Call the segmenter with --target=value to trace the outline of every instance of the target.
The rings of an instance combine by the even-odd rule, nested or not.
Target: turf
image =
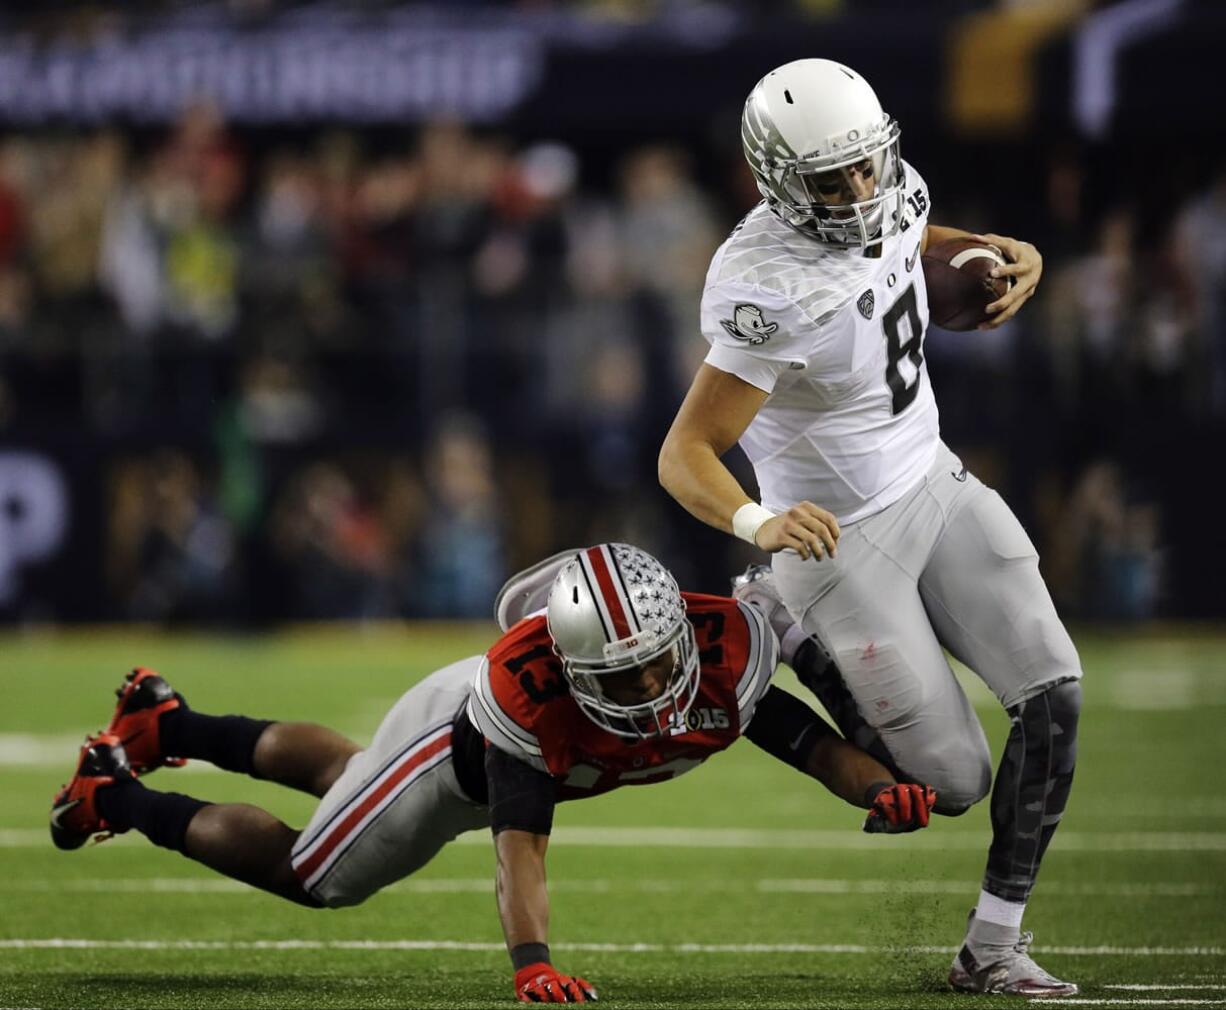
[[[399,694],[433,667],[485,647],[492,629],[484,626],[423,626],[397,629],[307,631],[252,638],[176,636],[124,631],[0,637],[0,796],[0,1007],[470,1007],[510,1005],[509,973],[490,887],[493,849],[480,834],[462,839],[417,876],[355,909],[315,913],[224,881],[190,862],[128,836],[70,854],[54,850],[44,836],[49,796],[70,770],[78,737],[106,721],[111,690],[135,662],[159,667],[200,709],[319,720],[363,740]],[[860,815],[744,742],[676,781],[560,807],[550,858],[553,944],[558,965],[593,980],[608,1005],[643,1007],[967,1007],[972,999],[945,991],[943,979],[980,877],[988,833],[985,806],[912,837],[872,838],[856,833]],[[1027,918],[1042,964],[1077,981],[1094,1005],[1226,1004],[1226,799],[1217,787],[1226,756],[1226,636],[1207,632],[1156,631],[1122,636],[1086,632],[1077,636],[1087,674],[1078,780]],[[314,801],[268,784],[191,768],[161,771],[148,781],[211,799],[256,802],[301,825]],[[965,680],[997,754],[1007,728],[1005,717],[977,682]],[[125,942],[126,946],[50,946],[49,940]],[[786,672],[779,682],[800,692]]]

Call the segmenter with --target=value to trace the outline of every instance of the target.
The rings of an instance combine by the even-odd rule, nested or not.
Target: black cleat
[[[113,734],[102,733],[87,738],[81,750],[74,777],[54,797],[50,817],[50,831],[53,842],[59,849],[70,850],[79,848],[95,834],[100,842],[114,833],[98,811],[97,791],[121,779],[135,777],[122,744]]]
[[[163,677],[154,670],[138,666],[115,692],[119,700],[106,732],[118,737],[127,752],[130,763],[137,774],[143,774],[163,766],[179,767],[187,763],[185,759],[163,755],[160,742],[159,719],[163,713],[186,704]]]

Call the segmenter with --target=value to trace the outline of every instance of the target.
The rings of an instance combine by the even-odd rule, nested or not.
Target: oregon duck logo
[[[749,303],[736,304],[733,320],[721,320],[721,325],[734,338],[755,345],[764,343],[778,328],[778,323],[766,322],[760,307]]]

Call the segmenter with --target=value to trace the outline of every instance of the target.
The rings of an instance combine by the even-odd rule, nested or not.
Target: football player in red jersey
[[[150,839],[237,879],[308,906],[335,907],[359,903],[383,887],[418,870],[459,833],[488,825],[495,835],[498,910],[515,971],[515,995],[523,1002],[582,1002],[597,998],[591,983],[553,967],[547,944],[548,905],[544,861],[556,802],[681,775],[742,736],[820,781],[839,797],[869,810],[865,830],[900,832],[924,827],[936,796],[923,785],[897,783],[883,764],[835,734],[811,709],[769,683],[777,662],[804,639],[749,602],[680,592],[669,571],[638,547],[614,543],[560,554],[511,579],[499,597],[496,614],[505,632],[485,656],[461,660],[430,675],[398,700],[366,749],[321,726],[196,713],[155,671],[139,668],[127,679],[108,730],[86,741],[73,779],[54,797],[51,834],[59,848],[78,848],[93,834],[137,829]],[[321,796],[322,800],[304,831],[295,831],[267,812],[246,804],[216,804],[147,788],[136,775],[192,757]]]

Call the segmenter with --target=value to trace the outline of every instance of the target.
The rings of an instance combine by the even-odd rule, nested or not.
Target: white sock
[[[1026,902],[1017,902],[1007,901],[990,893],[985,890],[981,890],[975,913],[978,920],[991,922],[1016,929],[1020,928],[1026,906]]]

